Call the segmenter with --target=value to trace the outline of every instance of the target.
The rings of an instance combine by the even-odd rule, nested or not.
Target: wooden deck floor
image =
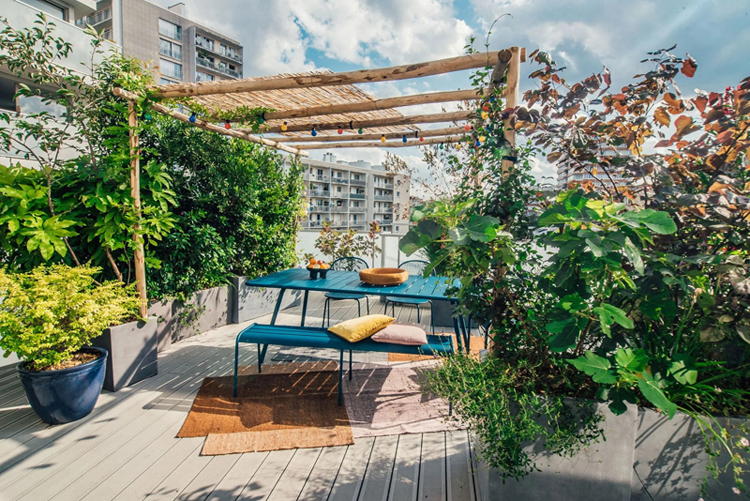
[[[115,393],[103,392],[93,413],[80,421],[53,427],[40,422],[28,406],[13,367],[0,368],[0,500],[158,500],[362,500],[429,500],[474,501],[478,499],[473,471],[474,455],[467,432],[444,432],[359,439],[351,446],[266,452],[220,456],[199,456],[203,438],[175,438],[204,377],[231,374],[234,338],[243,325],[230,325],[174,345],[170,351],[160,354],[158,375]],[[356,316],[355,301],[335,302],[331,320]],[[321,296],[312,295],[308,315],[310,323],[320,322],[323,302]],[[282,311],[278,323],[299,323],[300,307]],[[396,312],[400,321],[416,321],[415,308],[406,307]],[[271,346],[267,358],[270,363],[295,355],[287,349],[281,354]],[[254,350],[245,350],[242,363],[252,364],[255,360]],[[380,312],[383,306],[370,300]],[[430,321],[428,312],[422,322]]]

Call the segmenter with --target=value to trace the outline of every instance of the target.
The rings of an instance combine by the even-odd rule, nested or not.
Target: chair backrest
[[[330,269],[334,270],[347,271],[359,271],[370,268],[366,261],[358,257],[349,256],[337,259],[330,264]]]
[[[430,264],[428,261],[420,260],[409,260],[399,264],[398,267],[407,271],[408,271],[410,276],[423,276],[426,269]],[[434,276],[435,272],[433,268],[430,275]]]

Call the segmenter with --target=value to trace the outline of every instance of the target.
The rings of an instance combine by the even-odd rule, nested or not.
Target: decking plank
[[[373,446],[359,498],[360,501],[382,501],[387,498],[392,477],[398,442],[398,436],[393,435],[377,437]]]
[[[446,472],[445,449],[445,432],[425,433],[423,437],[422,448],[421,465],[418,496],[418,500],[442,500],[446,499]]]
[[[275,487],[279,479],[286,469],[289,463],[295,454],[296,450],[281,450],[277,451],[271,451],[237,498],[239,500],[257,501],[266,500]]]
[[[467,430],[446,431],[447,493],[447,501],[476,501],[472,470],[470,447]]]
[[[366,473],[367,465],[375,440],[374,438],[364,438],[356,440],[354,444],[348,447],[344,460],[335,480],[333,488],[329,497],[329,501],[355,501],[359,494],[364,477]]]
[[[209,464],[179,493],[178,499],[181,501],[203,501],[208,497],[218,484],[232,468],[240,458],[240,454],[229,454],[231,455],[215,456],[211,457]]]
[[[423,436],[422,434],[409,434],[399,436],[398,445],[388,500],[391,501],[412,501],[416,500],[418,492],[421,451]]]
[[[255,453],[248,453],[240,455],[238,460],[225,476],[221,479],[208,496],[205,501],[232,501],[237,498],[268,456],[268,452],[259,452]]]
[[[347,450],[347,446],[341,446],[337,447],[328,447],[323,449],[321,454],[318,458],[302,491],[297,501],[318,501],[327,499],[331,491],[334,481],[339,470]]]
[[[274,489],[268,497],[268,501],[280,501],[297,500],[303,489],[316,462],[322,452],[322,448],[313,448],[309,449],[298,449],[289,463]]]

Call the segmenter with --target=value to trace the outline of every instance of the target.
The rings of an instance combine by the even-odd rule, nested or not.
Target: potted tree
[[[93,278],[99,269],[86,266],[72,268],[64,265],[39,266],[30,272],[13,274],[0,269],[0,333],[0,344],[5,356],[15,353],[21,361],[16,368],[30,405],[43,421],[52,424],[62,424],[80,419],[91,412],[102,389],[107,359],[107,349],[87,346],[89,342],[109,327],[136,315],[139,303],[133,288],[114,281],[99,285]]]

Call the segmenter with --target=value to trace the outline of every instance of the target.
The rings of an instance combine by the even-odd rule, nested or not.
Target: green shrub
[[[107,328],[135,315],[138,309],[139,301],[132,286],[124,286],[118,282],[109,282],[99,285],[92,277],[101,270],[86,266],[72,268],[64,265],[39,266],[28,273],[11,274],[0,268],[0,295],[3,299],[0,305],[0,345],[6,358],[13,352],[32,369],[44,370],[71,359],[74,354]]]

